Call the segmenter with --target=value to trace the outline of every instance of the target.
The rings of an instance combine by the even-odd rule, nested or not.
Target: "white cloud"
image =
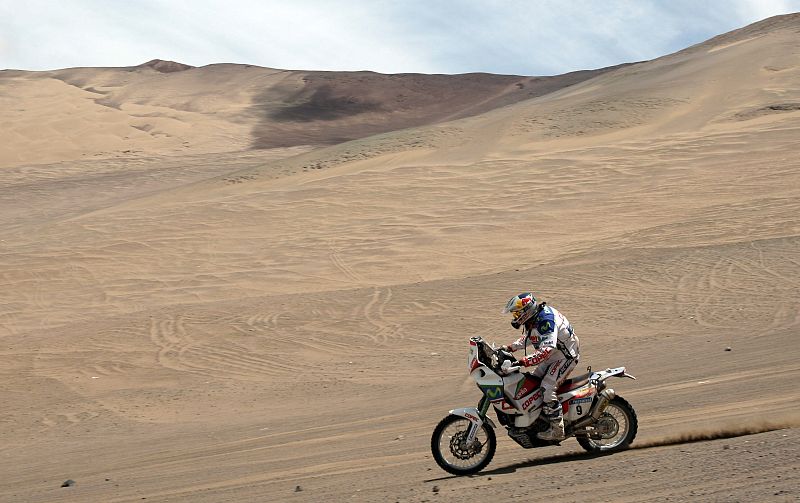
[[[98,0],[26,1],[0,0],[0,32],[7,43],[0,45],[0,68],[46,69],[73,66],[123,66],[137,64],[154,58],[171,59],[195,65],[223,62],[247,63],[278,68],[330,70],[370,70],[386,72],[460,73],[474,71],[536,75],[558,73],[657,57],[771,15],[800,10],[800,0],[635,0],[576,0],[569,2],[550,0],[463,0],[459,1],[323,0],[266,1],[246,0],[133,0],[112,2]]]
[[[775,15],[790,13],[798,10],[797,2],[784,0],[741,0],[734,3],[737,12],[741,18],[758,20]]]

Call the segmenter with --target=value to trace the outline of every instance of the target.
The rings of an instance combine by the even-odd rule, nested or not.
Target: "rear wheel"
[[[433,456],[438,465],[446,471],[455,475],[470,475],[478,472],[489,464],[496,450],[496,437],[493,429],[485,421],[479,429],[472,444],[467,444],[466,439],[472,422],[462,416],[450,415],[441,420],[434,430],[431,440],[431,447]]]
[[[611,400],[598,420],[588,428],[588,434],[576,435],[577,442],[588,452],[612,452],[627,449],[636,436],[638,428],[638,420],[634,409],[626,400],[618,396]]]

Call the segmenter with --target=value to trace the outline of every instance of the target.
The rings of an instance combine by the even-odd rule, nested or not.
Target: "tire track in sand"
[[[397,338],[402,328],[402,324],[389,322],[386,318],[385,311],[392,298],[392,289],[387,287],[385,291],[385,296],[379,287],[374,289],[371,299],[365,306],[363,312],[363,316],[375,330],[369,336],[374,343],[381,345],[388,343],[391,340]]]
[[[188,335],[192,330],[187,330],[184,316],[175,316],[160,320],[150,319],[150,339],[158,347],[157,360],[159,365],[172,370],[228,379],[261,379],[265,376],[275,377],[292,373],[295,369],[272,359],[259,356],[246,347],[232,343],[228,340],[222,339],[212,344],[203,344]]]
[[[184,372],[194,370],[187,367],[181,363],[181,356],[190,348],[190,341],[187,340],[187,336],[182,317],[179,315],[169,317],[159,321],[151,316],[149,333],[151,341],[158,347],[157,358],[158,364],[166,368]]]
[[[343,273],[346,278],[352,282],[357,283],[361,283],[363,280],[342,258],[340,254],[342,250],[332,245],[330,248],[329,258],[334,267],[342,273]]]

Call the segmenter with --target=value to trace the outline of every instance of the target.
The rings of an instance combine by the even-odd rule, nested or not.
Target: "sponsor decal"
[[[534,377],[530,376],[526,376],[525,378],[519,381],[517,385],[517,389],[514,396],[514,399],[518,400],[534,390],[536,388],[540,386],[540,380]]]
[[[586,397],[595,393],[595,388],[594,387],[590,387],[584,391],[578,394],[577,394],[572,398],[575,398],[573,399]]]
[[[579,398],[573,399],[569,401],[570,404],[575,405],[584,403],[588,403],[592,401],[592,397],[588,397],[584,398]]]
[[[553,324],[548,320],[544,320],[546,321],[541,322],[537,328],[538,332],[543,335],[553,331]]]
[[[469,413],[464,413],[464,414],[466,418],[476,422],[480,420],[478,418],[474,416]]]
[[[508,410],[516,410],[516,408],[512,405],[507,402],[504,399],[501,405],[501,410],[505,411]]]
[[[552,348],[546,347],[527,357],[522,360],[527,363],[527,366],[535,365],[539,364],[552,354]]]
[[[470,372],[471,372],[480,366],[480,364],[477,359],[478,358],[473,358],[473,359],[470,365]]]
[[[551,365],[549,373],[551,376],[555,374],[558,369],[560,364],[561,364],[562,360],[557,360],[559,361],[555,362]]]
[[[532,395],[522,404],[522,409],[526,411],[528,407],[539,398],[541,397],[541,391],[538,391]]]
[[[564,364],[561,368],[558,374],[560,378],[563,374],[565,379],[567,375],[564,375],[572,364],[574,360],[568,359],[567,359]]]
[[[498,400],[503,398],[503,392],[501,386],[481,386],[481,388],[489,399],[493,401]]]

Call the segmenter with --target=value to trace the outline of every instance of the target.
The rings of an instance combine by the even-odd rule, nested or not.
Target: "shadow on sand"
[[[637,450],[692,443],[710,441],[721,439],[732,438],[779,430],[798,426],[796,419],[777,423],[752,424],[733,428],[723,428],[716,430],[686,433],[658,438],[633,445],[627,450]],[[609,453],[570,452],[548,456],[540,458],[535,458],[490,470],[484,471],[468,477],[478,477],[514,473],[517,469],[545,465],[593,459],[615,454]],[[429,482],[444,480],[459,477],[454,475],[425,480]]]

